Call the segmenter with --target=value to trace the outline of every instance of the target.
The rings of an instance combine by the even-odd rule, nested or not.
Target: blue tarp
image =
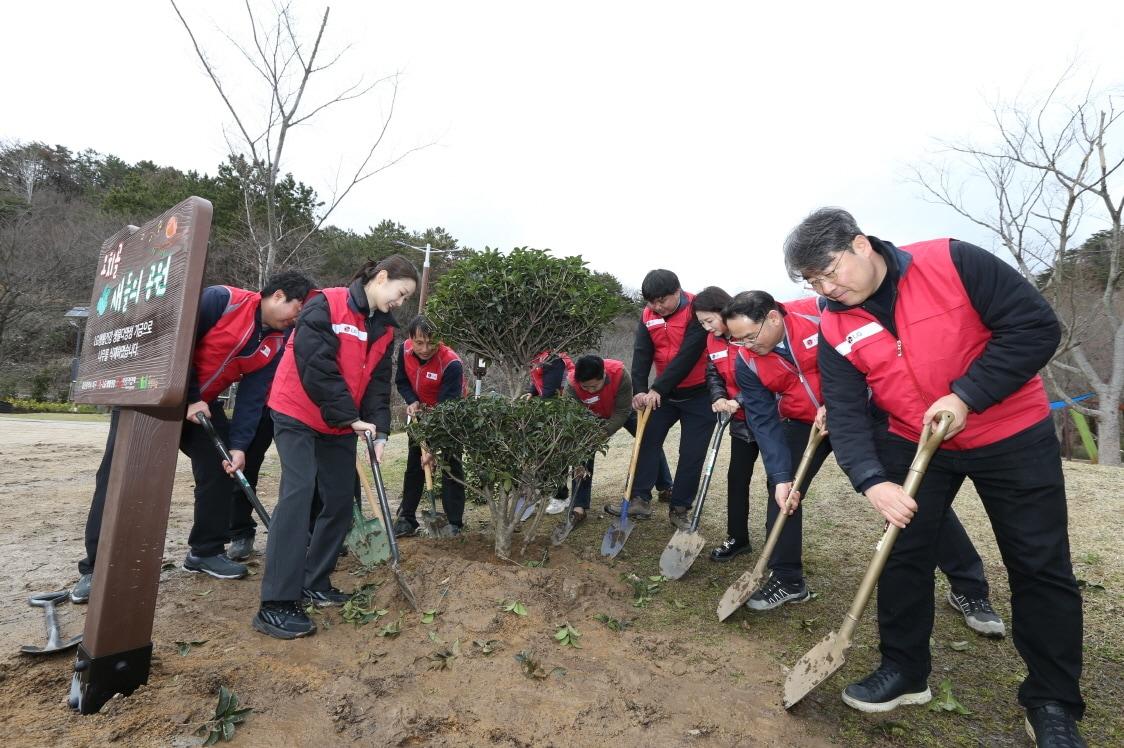
[[[1064,400],[1050,402],[1050,409],[1054,410],[1068,407],[1068,403]],[[1087,393],[1082,395],[1071,398],[1073,402],[1080,402],[1089,398],[1093,397],[1095,393]]]

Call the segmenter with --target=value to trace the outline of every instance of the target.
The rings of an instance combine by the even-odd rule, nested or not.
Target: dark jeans
[[[256,493],[260,469],[267,451],[273,440],[273,421],[267,408],[260,418],[258,428],[253,439],[246,452],[246,464],[242,472]],[[236,481],[232,491],[229,531],[230,540],[255,536],[257,524],[252,506]]]
[[[300,599],[302,588],[326,590],[351,521],[356,457],[356,434],[331,435],[318,432],[294,418],[274,412],[275,440],[282,467],[278,501],[272,519],[266,551],[266,563],[261,589],[261,601],[294,601]],[[317,514],[310,539],[308,535],[308,525],[313,497],[318,493],[323,503],[321,511]]]
[[[446,455],[442,461],[441,492],[442,507],[451,525],[462,527],[465,502],[465,489],[463,484],[457,481],[464,478],[462,461],[459,456]],[[404,479],[401,505],[399,514],[417,525],[416,514],[425,486],[424,473],[421,463],[421,447],[411,439],[409,443],[408,456]]]
[[[754,466],[759,454],[759,447],[755,441],[749,442],[731,434],[730,443],[730,459],[727,474],[727,537],[735,539],[740,543],[749,542],[749,493]]]
[[[708,392],[700,391],[697,395],[681,400],[664,398],[660,407],[652,412],[643,437],[633,495],[645,498],[656,483],[659,460],[667,433],[676,422],[680,423],[681,433],[677,467],[674,479],[671,502],[673,507],[690,507],[696,493],[712,431],[717,420],[711,409]]]
[[[897,541],[879,581],[878,610],[882,659],[914,678],[926,678],[931,670],[929,640],[934,618],[933,573],[951,504],[965,478],[971,479],[987,511],[1010,580],[1013,640],[1029,671],[1019,690],[1019,704],[1029,709],[1053,700],[1062,703],[1079,719],[1085,711],[1078,684],[1082,666],[1082,602],[1072,570],[1068,538],[1066,498],[1058,442],[1052,430],[1034,427],[1001,443],[969,451],[940,450],[932,459],[917,495],[918,510]],[[892,481],[903,482],[917,445],[889,434],[877,441],[878,454]]]
[[[577,497],[574,506],[588,509],[590,505],[592,480],[596,454],[583,464],[588,475],[582,480],[576,482]],[[673,485],[673,479],[662,445],[658,451],[658,471],[653,485],[659,490],[671,489]],[[641,489],[640,485],[639,464],[637,474],[634,482],[632,498],[640,498],[646,500],[651,500],[652,483]],[[631,435],[635,437],[637,422],[637,417],[634,411],[622,426]],[[567,490],[564,484],[556,494],[556,498],[565,498]],[[624,485],[621,488],[623,494]]]

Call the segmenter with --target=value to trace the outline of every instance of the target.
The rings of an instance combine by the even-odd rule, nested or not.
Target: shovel
[[[768,560],[772,555],[788,516],[787,512],[780,512],[768,537],[759,559],[752,569],[744,573],[726,591],[717,607],[717,614],[720,621],[724,621],[746,602],[755,590],[759,588],[765,577]],[[808,488],[803,485],[813,457],[825,435],[819,428],[813,426],[805,449],[793,482],[794,490],[802,487],[805,492]]]
[[[831,632],[796,663],[785,678],[783,706],[788,710],[844,665],[847,652],[851,646],[853,634],[883,570],[900,530],[890,523],[876,547],[876,551],[861,582],[858,592],[838,632]],[[915,456],[902,489],[911,497],[915,496],[930,460],[939,447],[953,420],[952,413],[942,410],[937,416],[936,428],[924,427]]]
[[[270,524],[270,516],[265,508],[261,503],[252,487],[241,470],[235,470],[235,476],[247,499],[258,515],[267,531]],[[228,462],[232,462],[232,456],[215,430],[210,420],[204,413],[200,412],[196,417],[198,421],[214,444],[222,459]]]
[[[635,478],[639,453],[645,428],[651,413],[651,408],[647,407],[638,413],[634,443],[625,490],[620,509],[620,516],[611,523],[604,536],[601,549],[603,555],[614,559],[620,552],[636,524],[629,516],[629,504]]]
[[[425,493],[430,509],[422,509],[420,513],[420,523],[429,537],[444,538],[454,537],[454,532],[445,513],[438,513],[435,500],[433,476],[431,467],[427,463],[424,467],[425,483]]]
[[[374,437],[368,430],[365,434],[370,464],[373,473],[380,514],[385,523],[390,516],[390,507],[376,454]],[[400,556],[397,542],[393,532],[388,530],[386,534],[390,549],[389,565],[395,577],[397,585],[403,596],[415,611],[419,610],[415,594],[409,585],[399,565]]]
[[[352,525],[346,537],[347,546],[365,568],[372,567],[390,558],[390,547],[386,536],[392,531],[381,517],[366,519],[363,513],[360,497],[354,497]],[[365,493],[368,497],[372,497],[372,491],[362,458],[357,455],[357,463],[356,468]],[[371,499],[372,504],[376,503]]]
[[[60,629],[55,610],[55,603],[67,600],[69,592],[65,590],[56,592],[47,593],[31,596],[28,601],[31,606],[45,608],[45,623],[47,634],[47,641],[44,646],[24,645],[20,648],[21,653],[30,654],[49,654],[65,650],[75,646],[82,642],[84,636],[80,634],[67,640],[62,639]]]
[[[573,519],[574,514],[573,512],[578,490],[578,481],[574,479],[574,472],[571,468],[570,475],[570,498],[568,503],[565,522],[554,529],[551,537],[552,545],[557,546],[563,542],[573,530],[575,526]]]
[[[702,479],[695,498],[695,507],[688,529],[677,529],[660,557],[660,572],[665,578],[675,580],[681,578],[689,569],[705,545],[705,539],[698,531],[702,510],[711,480],[712,474],[724,432],[730,421],[730,414],[720,413],[717,418],[717,424],[713,432]]]

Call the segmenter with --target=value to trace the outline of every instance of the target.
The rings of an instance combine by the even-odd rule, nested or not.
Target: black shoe
[[[672,506],[669,510],[669,521],[675,527],[680,530],[689,530],[691,520],[689,507],[678,507]]]
[[[731,560],[736,556],[742,553],[750,552],[752,548],[749,540],[741,540],[733,538],[728,538],[723,544],[713,549],[709,555],[710,561],[721,562],[727,562]]]
[[[342,605],[351,599],[352,595],[344,592],[334,587],[330,587],[326,590],[320,590],[302,589],[302,602],[313,605],[319,608],[337,605]]]
[[[394,533],[396,538],[403,537],[408,537],[417,536],[419,529],[419,525],[410,521],[405,517],[399,517],[394,524]]]
[[[227,547],[226,556],[233,561],[242,561],[248,559],[252,555],[254,548],[254,535],[241,537],[232,539]]]
[[[657,493],[658,501],[661,503],[670,503],[672,495],[673,488],[669,487],[664,489],[658,489]]]
[[[189,552],[181,566],[185,570],[194,573],[205,573],[213,577],[223,579],[237,579],[245,577],[248,572],[247,567],[243,564],[232,561],[223,554],[206,557],[199,557]]]
[[[1025,725],[1028,734],[1039,748],[1086,748],[1087,744],[1079,733],[1075,720],[1063,706],[1054,701],[1041,706],[1026,710]]]
[[[89,597],[92,585],[92,573],[81,574],[79,579],[70,590],[70,599],[72,603],[81,604],[88,602]]]
[[[842,698],[847,705],[860,711],[870,713],[887,712],[901,705],[918,705],[928,703],[933,697],[925,679],[911,683],[898,669],[883,665],[863,680],[850,685],[843,691]]]
[[[293,639],[316,633],[316,626],[297,601],[271,601],[262,603],[257,614],[252,621],[253,629],[278,639]]]
[[[771,610],[787,603],[801,603],[810,599],[810,594],[804,581],[794,582],[784,582],[771,574],[761,588],[754,592],[746,603],[746,607],[752,610],[761,611]]]
[[[970,598],[966,596],[956,594],[950,590],[947,599],[949,604],[963,615],[966,625],[976,632],[988,637],[1001,638],[1005,636],[1005,626],[1003,620],[993,609],[990,602],[987,598]]]

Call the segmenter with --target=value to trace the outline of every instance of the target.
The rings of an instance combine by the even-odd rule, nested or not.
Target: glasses
[[[748,347],[754,345],[764,328],[768,318],[766,317],[761,324],[755,333],[739,338],[730,338],[730,344],[740,347]]]
[[[828,270],[819,275],[812,278],[805,278],[806,284],[802,287],[806,290],[814,290],[819,291],[825,283],[834,282],[840,265],[847,250],[843,250],[839,254],[833,266]]]

